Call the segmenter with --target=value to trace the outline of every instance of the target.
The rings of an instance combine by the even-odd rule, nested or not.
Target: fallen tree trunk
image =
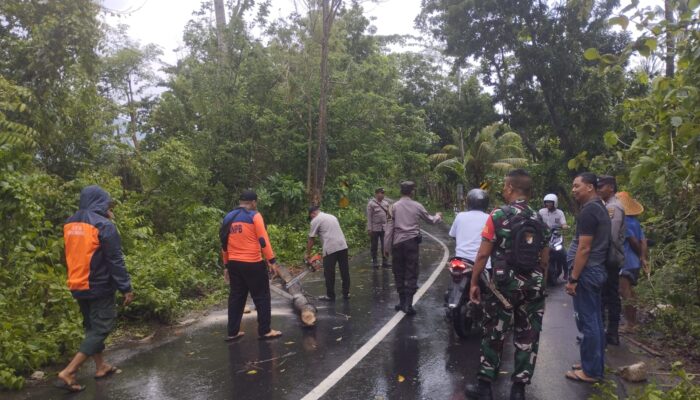
[[[314,326],[316,321],[316,314],[317,310],[315,306],[311,303],[303,292],[300,281],[296,281],[287,289],[284,284],[282,288],[290,295],[294,309],[299,313],[302,323],[306,326]],[[284,265],[279,265],[279,275],[286,284],[292,281],[294,277],[288,269]]]

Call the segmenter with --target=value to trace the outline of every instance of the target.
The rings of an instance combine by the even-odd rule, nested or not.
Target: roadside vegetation
[[[379,36],[357,1],[312,0],[310,9],[283,19],[269,19],[268,2],[245,1],[227,9],[225,26],[213,25],[214,3],[204,2],[184,29],[182,55],[174,66],[160,63],[161,49],[129,38],[125,27],[105,25],[100,7],[90,0],[20,1],[0,1],[0,331],[0,388],[21,389],[27,374],[74,351],[82,335],[78,309],[65,285],[62,222],[77,209],[79,189],[90,184],[101,184],[117,202],[114,210],[137,300],[119,311],[121,320],[170,322],[202,302],[217,298],[224,291],[217,237],[219,223],[244,188],[255,188],[279,261],[290,265],[301,262],[308,226],[305,209],[311,202],[338,216],[352,250],[366,246],[364,207],[378,185],[394,199],[400,179],[417,180],[420,200],[435,208],[451,210],[459,203],[458,188],[486,187],[497,203],[504,170],[514,167],[527,167],[536,179],[536,197],[555,192],[568,215],[576,211],[568,193],[573,175],[584,170],[615,175],[623,190],[628,190],[644,204],[643,227],[656,244],[651,251],[652,277],[641,279],[638,300],[646,318],[641,334],[650,341],[681,349],[691,360],[700,361],[700,271],[697,239],[700,235],[700,44],[698,1],[666,1],[666,9],[644,9],[634,3],[621,10],[616,1],[518,2],[466,2],[455,8],[449,0],[425,0],[416,25],[445,51],[391,52],[390,47],[416,38]],[[328,34],[322,24],[323,2],[337,5]],[[633,26],[643,33],[631,35]]]

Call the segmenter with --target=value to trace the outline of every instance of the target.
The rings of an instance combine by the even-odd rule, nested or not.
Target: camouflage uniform
[[[511,379],[515,382],[530,383],[534,371],[545,304],[543,280],[545,275],[539,264],[533,271],[524,273],[508,268],[505,277],[495,282],[497,287],[513,306],[513,310],[506,310],[501,303],[488,289],[483,292],[482,301],[484,308],[484,329],[481,342],[481,352],[479,378],[489,381],[495,381],[498,376],[506,331],[514,326],[513,340],[515,348],[514,372]],[[505,212],[499,208],[492,212],[482,233],[483,239],[494,243],[492,258],[493,268],[505,264],[505,252],[510,248],[511,236]],[[516,214],[524,212],[536,219],[539,218],[538,214],[524,202],[516,202],[510,206]],[[550,232],[545,228],[543,248],[549,240]]]

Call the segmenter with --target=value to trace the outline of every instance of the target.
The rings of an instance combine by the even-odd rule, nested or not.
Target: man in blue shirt
[[[647,242],[638,217],[644,210],[643,206],[638,202],[627,192],[619,192],[616,196],[624,208],[626,231],[624,246],[625,260],[620,272],[620,293],[625,303],[623,309],[626,324],[621,330],[628,332],[635,331],[637,322],[636,317],[637,310],[635,306],[629,302],[635,297],[633,286],[636,286],[640,269],[644,268],[645,272],[649,273],[647,262]]]

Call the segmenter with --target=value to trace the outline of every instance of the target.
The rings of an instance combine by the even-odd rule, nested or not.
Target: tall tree
[[[225,54],[227,46],[226,44],[225,37],[226,20],[225,16],[224,1],[222,0],[214,0],[214,5],[216,21],[217,33],[217,37],[218,49],[222,56]]]
[[[321,203],[326,178],[328,163],[327,135],[328,127],[328,99],[330,92],[330,78],[328,56],[329,58],[329,41],[331,34],[331,30],[337,14],[344,0],[319,0],[321,4],[322,30],[321,39],[320,78],[319,112],[317,141],[317,156],[315,166],[315,172],[313,178],[313,184],[311,190],[311,203],[317,205]]]
[[[120,113],[126,117],[127,123],[125,135],[131,140],[135,150],[139,151],[139,134],[144,134],[139,130],[143,124],[143,115],[150,105],[152,95],[147,92],[156,85],[157,77],[152,69],[159,63],[158,57],[163,53],[159,47],[153,44],[142,46],[127,36],[127,25],[119,25],[117,29],[110,32],[108,53],[102,60],[102,69],[101,74],[103,83],[119,103]]]
[[[610,31],[607,19],[617,4],[617,0],[544,2],[537,0],[516,1],[504,0],[484,1],[424,0],[422,12],[417,21],[419,26],[446,44],[445,53],[456,58],[456,65],[463,65],[471,56],[482,62],[483,81],[495,87],[497,99],[504,108],[506,121],[521,134],[525,145],[537,157],[536,144],[538,136],[549,133],[558,139],[566,157],[571,158],[586,147],[596,146],[607,125],[613,100],[609,93],[602,102],[599,94],[591,88],[601,79],[583,60],[583,50],[594,45],[610,53],[622,48],[627,41],[625,34],[616,35]],[[542,120],[532,121],[530,115],[542,115]],[[587,121],[581,121],[580,115],[586,116]]]
[[[31,90],[33,94],[29,106],[33,112],[21,115],[21,122],[33,127],[37,133],[35,153],[38,161],[52,173],[64,177],[74,177],[81,168],[92,163],[97,155],[97,147],[103,145],[102,139],[109,135],[108,124],[114,117],[109,111],[110,102],[97,92],[97,74],[98,56],[96,50],[103,36],[101,25],[98,19],[99,6],[91,0],[24,1],[18,0],[0,0],[0,74],[13,83]]]

